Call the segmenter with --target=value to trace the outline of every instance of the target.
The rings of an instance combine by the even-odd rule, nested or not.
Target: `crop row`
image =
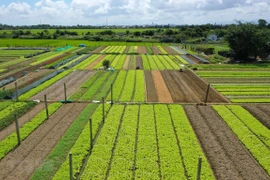
[[[44,110],[42,111],[32,119],[23,125],[20,129],[20,135],[21,141],[22,141],[28,137],[36,128],[46,120],[46,110]],[[16,132],[14,132],[2,141],[0,143],[0,159],[1,159],[9,152],[16,147],[17,143],[18,143],[17,139],[17,135]],[[56,103],[49,105],[48,110],[49,108],[49,115],[53,114],[61,105],[61,103]]]
[[[239,139],[251,153],[263,168],[270,174],[270,164],[269,157],[265,156],[270,154],[269,144],[269,130],[267,129],[254,118],[252,118],[250,114],[244,110],[237,106],[233,106],[215,105],[217,106],[213,106],[213,107],[217,112],[224,120],[236,135]],[[262,128],[262,131],[260,132],[259,128]]]
[[[62,54],[58,52],[50,52],[45,54],[43,55],[45,56],[37,56],[36,61],[30,64],[30,65],[34,66],[32,65],[36,65],[39,64],[48,60],[56,57]]]
[[[270,77],[270,72],[268,71],[200,71],[196,72],[199,76],[204,77],[229,77],[233,78],[240,77]]]
[[[72,69],[77,69],[82,70],[89,66],[91,64],[95,61],[101,56],[99,55],[93,54],[95,55],[92,55],[82,62],[73,67]]]
[[[96,66],[95,65],[93,69],[97,69],[104,66],[103,65],[103,63],[102,65],[103,61],[105,60],[109,60],[111,64],[114,59],[115,59],[116,55],[107,55],[102,62],[101,60]]]
[[[15,114],[17,118],[19,117],[26,112],[31,108],[37,104],[33,102],[17,102],[9,105],[9,103],[6,104],[9,106],[6,106],[6,105],[1,108],[3,108],[0,112],[0,130],[4,129],[6,127],[10,124],[15,120]]]
[[[119,101],[128,102],[133,98],[133,94],[134,90],[133,92],[135,85],[135,74],[136,76],[135,70],[129,70],[127,73],[127,75],[125,83],[123,87],[122,93],[120,97]]]
[[[165,49],[164,50],[162,46],[158,46],[156,47],[160,50],[161,54],[168,55],[168,53]]]
[[[84,127],[84,128],[82,132],[79,136],[76,142],[69,151],[72,152],[73,158],[73,165],[74,169],[73,170],[74,174],[74,178],[80,173],[82,166],[90,151],[90,134],[89,121]],[[100,105],[96,110],[93,115],[92,117],[92,121],[93,139],[97,134],[100,127],[101,129],[102,121],[102,105]],[[55,180],[69,179],[69,160],[68,156],[66,156],[64,161],[52,179]],[[108,112],[110,108],[110,105],[106,104],[105,105],[105,112]],[[83,111],[84,114],[87,114],[87,111]],[[107,123],[108,118],[105,120]]]

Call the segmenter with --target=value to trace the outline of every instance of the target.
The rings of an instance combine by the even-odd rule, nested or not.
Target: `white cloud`
[[[270,22],[270,0],[73,0],[69,3],[64,0],[37,0],[35,4],[31,6],[25,2],[13,2],[6,6],[0,4],[0,22],[3,23],[16,25],[27,24],[37,24],[41,18],[43,23],[67,25],[82,24],[100,25],[105,24],[105,19],[108,18],[110,24],[149,24],[153,22],[159,24],[166,24],[170,23],[179,24],[185,24],[222,23],[229,23],[234,22],[235,19],[249,21],[255,21],[261,18]]]

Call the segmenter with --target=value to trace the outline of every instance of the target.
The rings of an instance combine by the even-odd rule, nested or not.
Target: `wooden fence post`
[[[206,95],[205,100],[205,105],[207,102],[209,93],[210,87],[212,85],[208,84]]]
[[[92,118],[89,119],[90,123],[89,121],[90,127],[90,150],[92,150],[93,146],[93,139],[92,126]]]
[[[16,99],[17,103],[19,101],[18,94],[18,89],[17,82],[15,82],[15,89]]]
[[[201,179],[200,175],[201,177],[201,171],[202,163],[202,159],[200,156],[198,160],[198,165],[197,176],[197,180],[200,180]]]
[[[47,102],[47,97],[48,96],[44,95],[45,106],[46,110],[46,116],[47,118],[45,119],[49,119],[49,114]]]
[[[72,153],[70,153],[69,156],[69,164],[70,176],[70,180],[73,180],[73,166],[72,157]]]
[[[19,127],[18,120],[16,114],[14,115],[15,119],[15,123],[17,136],[18,144],[19,146],[21,144],[20,135]]]
[[[67,99],[66,88],[66,83],[64,83],[64,93],[65,99],[65,103],[67,103]]]

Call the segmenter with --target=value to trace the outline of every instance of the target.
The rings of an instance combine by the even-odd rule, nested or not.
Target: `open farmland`
[[[10,82],[5,82],[0,91],[10,91],[12,100],[1,100],[0,105],[0,179],[45,180],[57,180],[70,179],[70,153],[72,153],[72,173],[73,179],[196,179],[198,175],[198,162],[200,157],[202,162],[200,177],[204,180],[219,179],[223,180],[232,179],[270,179],[270,130],[269,91],[270,87],[268,65],[250,65],[233,67],[233,65],[214,66],[210,64],[204,64],[203,60],[188,56],[184,50],[177,46],[150,45],[146,47],[141,44],[121,45],[111,43],[109,46],[99,46],[82,48],[72,47],[59,52],[51,48],[51,54],[38,56],[27,65],[22,68],[16,68],[10,72],[2,72],[1,77],[3,81],[10,77],[16,77]],[[105,71],[102,64],[104,60],[109,60],[111,69]],[[17,118],[21,142],[18,146],[16,130],[16,120]],[[14,82],[17,82],[19,101],[17,102]],[[44,99],[45,94],[48,102],[48,119]],[[178,71],[181,67],[183,72]]]

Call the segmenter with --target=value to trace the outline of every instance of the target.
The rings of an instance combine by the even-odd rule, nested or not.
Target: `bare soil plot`
[[[129,67],[131,56],[126,56],[126,57],[123,67],[124,70],[128,70],[129,68]]]
[[[96,49],[91,52],[93,53],[99,53],[107,47],[104,46],[100,46],[102,47],[99,47]]]
[[[130,46],[127,46],[124,51],[123,53],[128,53],[130,48]]]
[[[187,54],[186,57],[193,61],[194,61],[195,64],[199,64],[200,62],[198,61],[200,60],[191,55]]]
[[[158,99],[157,94],[155,89],[155,85],[152,77],[151,71],[144,71],[145,75],[146,88],[146,92],[147,102],[158,102]]]
[[[197,94],[200,98],[200,99],[203,103],[205,100],[206,93],[208,84],[198,76],[192,71],[189,69],[187,69],[183,72],[185,72],[186,80],[189,84],[193,90],[193,91],[197,93]],[[225,103],[229,103],[230,101],[228,100],[214,89],[211,86],[209,90],[209,95],[207,101],[207,102],[218,103],[222,102]]]
[[[16,81],[5,86],[2,88],[9,89],[15,89],[15,82],[17,82],[18,89],[22,88],[40,79],[48,74],[53,72],[53,70],[45,69],[41,70],[37,71],[39,72],[32,72],[21,78],[16,80]]]
[[[103,57],[106,57],[106,55],[101,55],[101,56],[87,67],[84,69],[86,69],[90,70],[94,67],[105,58]]]
[[[43,104],[38,104],[25,114],[19,118],[18,117],[18,121],[19,127],[21,127],[27,122],[33,118],[45,108],[45,105]],[[15,122],[12,123],[8,126],[0,131],[0,141],[1,141],[7,137],[11,134],[16,131],[15,124]]]
[[[25,140],[21,144],[18,148],[11,152],[3,158],[0,162],[1,173],[0,174],[0,179],[12,180],[17,179],[25,180],[30,178],[33,173],[43,162],[46,157],[54,147],[72,123],[78,116],[82,110],[88,105],[83,103],[79,103],[77,104],[65,104],[44,123],[37,129]]]
[[[148,53],[146,47],[144,46],[138,46],[138,53],[141,54],[147,54]]]
[[[152,49],[154,55],[155,54],[156,55],[161,54],[161,51],[155,46],[151,46],[150,48]]]
[[[190,84],[190,82],[188,82],[186,76],[185,77],[185,72],[181,73],[177,71],[162,71],[162,74],[167,86],[169,89],[170,93],[172,96],[174,102],[194,103],[200,103],[200,94],[197,94],[190,86],[195,84]]]
[[[82,71],[75,71],[71,73],[65,77],[58,81],[42,91],[31,98],[33,100],[43,100],[45,94],[47,95],[47,99],[50,100],[63,100],[64,98],[64,83],[66,83],[67,93],[67,97],[69,96],[77,90],[81,85],[83,83],[91,76],[96,72],[94,71],[90,71],[84,70]]]
[[[178,55],[180,54],[173,49],[168,46],[164,46],[162,47],[166,50],[164,51],[167,51],[168,54],[173,55]]]
[[[173,100],[169,91],[160,72],[161,71],[152,71],[152,75],[155,86],[156,91],[158,99],[159,102],[170,103],[174,102],[173,101]]]
[[[216,179],[221,180],[226,180],[230,179],[232,180],[245,179],[249,180],[260,179],[269,179],[268,174],[264,171],[245,147],[241,143],[235,135],[223,120],[217,114],[211,107],[205,106],[196,107],[194,106],[184,106],[185,110],[195,132],[212,168],[215,175]]]
[[[139,69],[144,69],[143,65],[142,58],[141,56],[137,56],[136,59],[136,66],[139,66],[141,68]]]

